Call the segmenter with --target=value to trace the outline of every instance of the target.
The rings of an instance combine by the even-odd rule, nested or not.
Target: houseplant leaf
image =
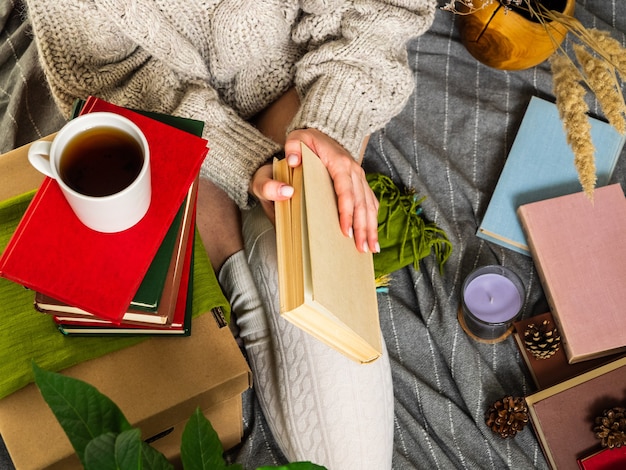
[[[223,448],[218,436],[208,420],[198,407],[190,418],[184,429],[181,442],[181,459],[185,470],[220,470],[224,469],[235,470],[242,470],[242,466],[238,464],[227,465],[223,458]]]
[[[89,442],[85,450],[85,470],[138,470],[144,468],[154,470],[173,470],[173,466],[163,455],[141,440],[141,434],[139,429],[131,429],[116,435],[112,433],[105,433]]]
[[[109,432],[116,434],[131,429],[131,426],[117,405],[91,385],[79,380],[57,373],[43,370],[33,363],[35,382],[40,390],[44,399],[52,411],[68,437],[81,462],[85,466],[84,455],[86,446],[92,439]]]

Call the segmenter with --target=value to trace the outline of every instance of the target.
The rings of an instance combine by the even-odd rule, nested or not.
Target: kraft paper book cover
[[[574,163],[574,155],[566,140],[562,122],[555,104],[533,95],[529,103],[476,235],[481,238],[529,256],[528,244],[517,216],[516,211],[520,205],[580,191],[580,185]],[[604,186],[608,184],[625,142],[626,136],[619,134],[610,124],[590,116],[592,138],[596,149],[595,157],[597,172],[597,186]]]
[[[526,397],[531,422],[543,451],[552,468],[560,470],[579,470],[577,460],[601,449],[600,440],[593,434],[594,418],[600,416],[604,410],[617,406],[623,406],[624,390],[626,383],[626,357],[614,361]]]
[[[626,199],[619,183],[595,189],[593,202],[581,192],[524,205],[517,210],[528,240],[534,263],[541,281],[551,311],[560,331],[568,362],[573,363],[620,352],[626,350],[626,316],[624,312],[624,302],[626,295]]]
[[[294,169],[289,168],[285,159],[273,161],[275,178],[293,185],[296,193],[290,200],[276,203],[276,226],[277,238],[279,291],[281,314],[290,322],[357,362],[371,362],[381,355],[382,348],[372,253],[359,253],[352,239],[343,235],[339,225],[337,202],[331,178],[322,162],[309,148],[302,144],[302,165]]]

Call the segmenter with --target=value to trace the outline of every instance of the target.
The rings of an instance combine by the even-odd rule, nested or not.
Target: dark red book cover
[[[572,364],[568,363],[566,355],[562,346],[550,357],[543,359],[535,358],[526,348],[524,344],[524,334],[527,328],[530,324],[541,325],[542,322],[547,320],[550,324],[552,328],[558,328],[550,311],[542,314],[527,318],[514,322],[514,338],[519,349],[521,355],[538,389],[543,389],[559,383],[614,360],[625,354],[619,354],[611,355]]]
[[[199,170],[208,150],[207,140],[126,109],[93,97],[87,100],[82,112],[107,111],[114,112],[129,118],[142,129],[150,145],[152,177],[152,201],[147,213],[137,225],[123,232],[109,234],[93,231],[82,224],[72,211],[55,180],[46,178],[37,192],[0,259],[0,275],[10,280],[111,321],[119,322],[127,309],[164,237]]]

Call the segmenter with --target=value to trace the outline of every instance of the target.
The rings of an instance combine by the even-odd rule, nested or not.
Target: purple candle
[[[464,299],[467,309],[477,318],[488,323],[499,323],[508,321],[517,315],[522,305],[522,301],[518,289],[512,281],[503,275],[492,273],[486,273],[478,276],[470,281],[467,285],[464,292]]]
[[[462,325],[466,331],[479,340],[486,340],[490,342],[496,342],[505,338],[510,333],[514,319],[520,314],[524,297],[524,288],[519,278],[510,270],[501,266],[492,265],[478,268],[469,275],[464,282],[462,296]]]

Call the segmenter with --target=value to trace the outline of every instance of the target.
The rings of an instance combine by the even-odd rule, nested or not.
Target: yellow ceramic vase
[[[507,9],[497,0],[481,9],[486,0],[474,0],[474,6],[480,10],[470,14],[461,16],[459,24],[462,42],[472,56],[484,64],[497,69],[508,70],[519,70],[529,68],[539,64],[548,58],[564,40],[567,31],[564,26],[556,22],[549,22],[542,24],[515,10]],[[575,6],[575,0],[550,0],[543,3],[547,6],[568,15],[573,15]]]

